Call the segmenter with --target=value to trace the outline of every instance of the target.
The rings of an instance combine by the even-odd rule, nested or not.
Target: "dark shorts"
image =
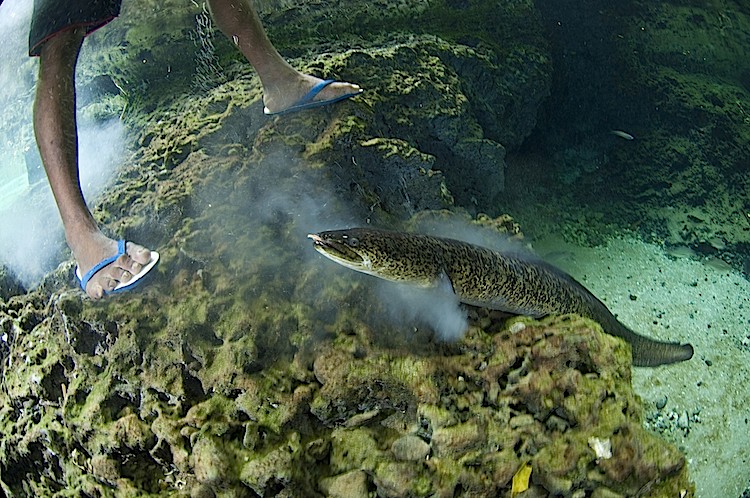
[[[44,43],[48,40],[64,30],[78,28],[85,28],[87,34],[106,24],[119,15],[122,0],[34,0],[34,7],[29,38],[29,56],[38,56]]]

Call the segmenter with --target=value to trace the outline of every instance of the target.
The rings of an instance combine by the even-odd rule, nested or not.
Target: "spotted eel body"
[[[367,228],[352,228],[308,235],[320,253],[344,266],[388,280],[411,283],[422,286],[434,286],[447,277],[459,300],[467,304],[535,317],[556,314],[574,313],[598,322],[606,333],[622,338],[631,345],[634,366],[655,366],[687,360],[694,354],[692,345],[658,341],[639,335],[618,321],[602,302],[578,282],[561,270],[549,264],[516,254],[505,253],[457,240],[424,235]]]

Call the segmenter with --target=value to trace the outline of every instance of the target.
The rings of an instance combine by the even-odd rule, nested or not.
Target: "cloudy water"
[[[130,291],[93,302],[77,286],[58,211],[36,149],[31,117],[39,60],[27,56],[32,0],[3,0],[0,11],[0,304],[0,496],[297,496],[362,498],[376,496],[637,496],[746,498],[750,493],[748,421],[750,345],[750,175],[750,13],[744,3],[552,1],[421,2],[344,0],[326,2],[258,1],[259,25],[230,3],[181,0],[124,0],[119,17],[85,38],[76,71],[79,162],[83,193],[104,233],[160,251],[160,262]],[[373,227],[450,237],[551,263],[572,275],[630,329],[653,339],[693,344],[693,359],[654,368],[633,368],[625,343],[574,315],[535,320],[459,303],[446,271],[435,276],[436,289],[416,289],[349,270],[317,254],[307,234],[354,226]],[[304,99],[313,81],[304,74],[337,81]],[[247,26],[264,29],[272,48],[260,36],[245,44]]]

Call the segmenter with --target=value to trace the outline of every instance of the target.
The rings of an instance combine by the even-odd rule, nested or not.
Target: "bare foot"
[[[324,80],[313,76],[300,74],[297,79],[285,80],[282,84],[264,88],[265,114],[273,114],[285,111],[296,104],[316,85]],[[318,102],[333,101],[362,93],[362,88],[358,85],[346,82],[333,82],[326,86],[313,98],[311,102]]]
[[[111,263],[97,271],[86,284],[86,293],[93,300],[101,299],[108,292],[112,291],[121,282],[127,282],[151,260],[151,251],[141,246],[131,242],[126,242],[126,252]],[[102,260],[114,256],[118,253],[118,242],[105,236],[100,232],[91,235],[75,244],[71,244],[78,266],[79,273],[82,277]]]

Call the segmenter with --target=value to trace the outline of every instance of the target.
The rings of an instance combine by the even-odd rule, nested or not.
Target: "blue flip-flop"
[[[113,262],[126,253],[126,241],[122,239],[118,241],[118,250],[117,254],[102,260],[88,271],[85,275],[81,276],[80,268],[76,267],[75,273],[84,292],[86,292],[86,287],[91,278],[100,270]],[[159,261],[159,253],[155,251],[151,251],[149,263],[145,264],[139,273],[132,276],[132,278],[126,282],[120,282],[112,291],[105,291],[105,294],[111,294],[123,292],[133,289],[141,280]]]
[[[276,116],[324,106],[338,102],[353,97],[362,93],[362,91],[340,95],[334,98],[325,100],[314,100],[317,95],[325,88],[337,80],[328,79],[317,83],[311,90],[292,106],[286,109],[276,112],[272,112],[266,107],[264,107],[264,114],[270,116]]]

